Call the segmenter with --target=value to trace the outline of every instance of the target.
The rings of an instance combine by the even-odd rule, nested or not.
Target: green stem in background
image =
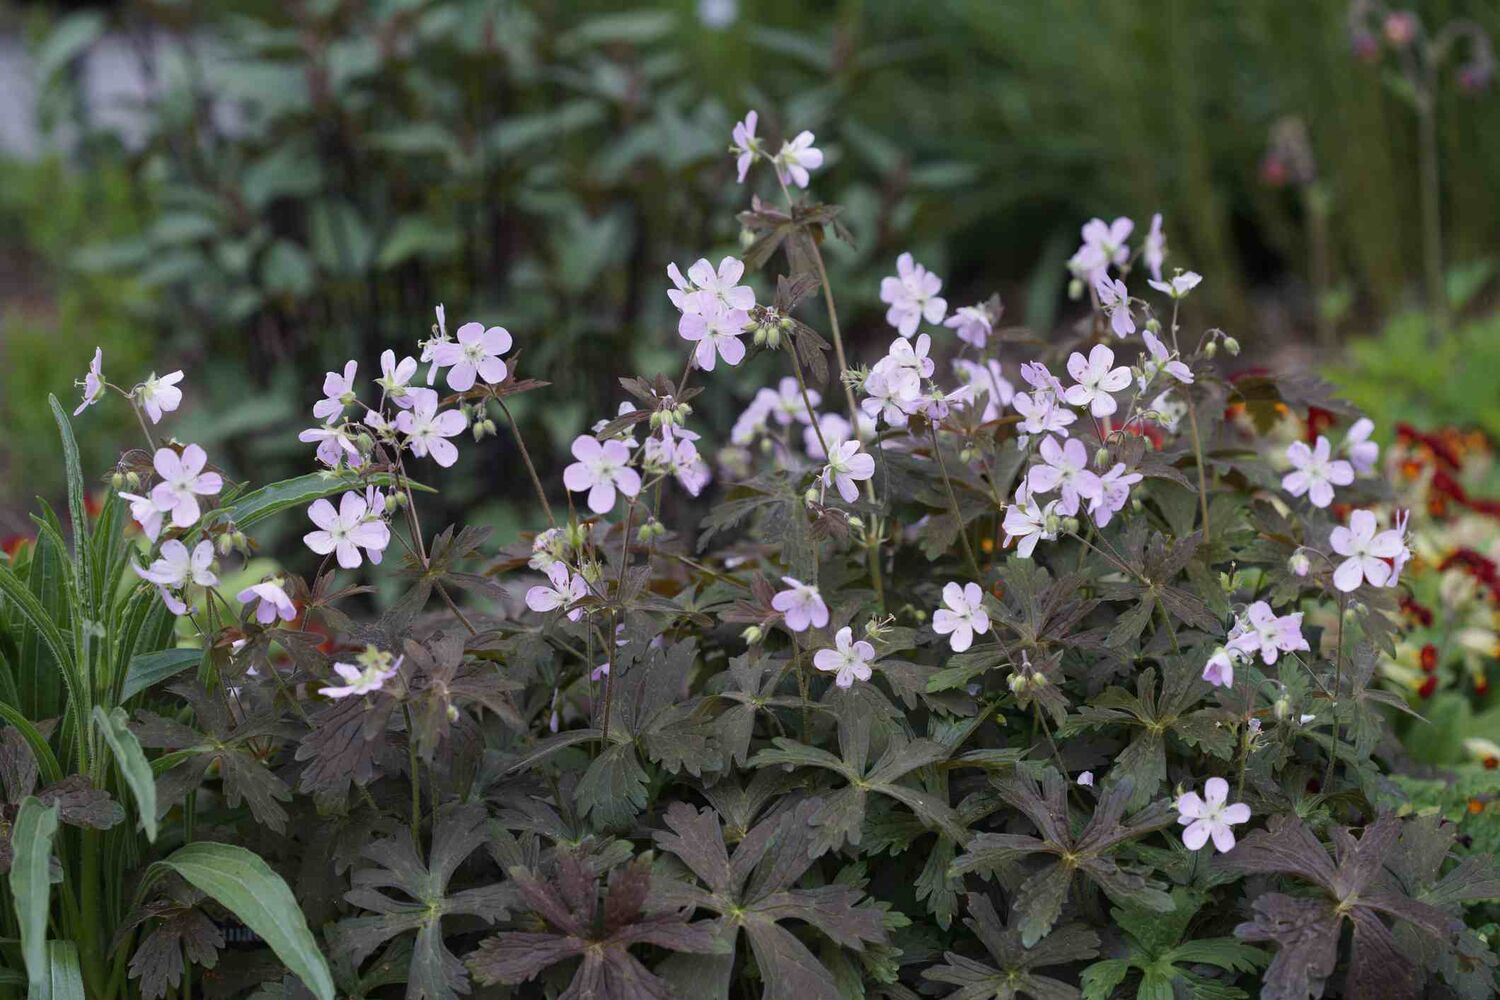
[[[503,399],[497,397],[497,401],[511,428],[535,492],[543,508],[550,527],[556,527],[556,521],[535,467],[516,421]]]
[[[950,502],[951,513],[955,520],[958,536],[961,542],[967,561],[976,581],[982,576],[977,559],[965,532],[959,504],[943,458],[937,435],[936,425],[929,423],[929,429],[934,455],[940,470]]]
[[[1199,486],[1200,507],[1203,530],[1203,544],[1206,549],[1210,541],[1211,531],[1207,486],[1207,478],[1194,398],[1191,387],[1183,387],[1183,394],[1186,399]],[[1173,350],[1180,355],[1180,349],[1178,345],[1178,317],[1180,300],[1174,297],[1170,328]]]
[[[410,774],[411,806],[410,829],[414,845],[420,853],[422,843],[420,834],[422,814],[419,760],[415,728],[410,708],[407,704],[403,709],[406,718],[408,750],[408,762]]]
[[[1421,191],[1424,278],[1434,342],[1448,331],[1451,322],[1443,271],[1442,246],[1441,199],[1437,131],[1435,68],[1429,68],[1425,95],[1419,95],[1416,103],[1419,129],[1419,172]]]
[[[1338,710],[1338,703],[1342,690],[1342,676],[1344,656],[1344,622],[1347,605],[1347,597],[1341,591],[1339,601],[1339,619],[1337,633],[1337,644],[1334,685],[1330,702],[1330,714],[1332,726],[1330,736],[1330,754],[1324,778],[1322,791],[1325,795],[1330,792],[1340,741]]]
[[[1315,328],[1319,345],[1330,357],[1337,345],[1337,331],[1328,307],[1331,281],[1331,268],[1328,225],[1329,199],[1327,191],[1317,182],[1304,187],[1302,194],[1305,215],[1308,221],[1310,282],[1312,286]]]

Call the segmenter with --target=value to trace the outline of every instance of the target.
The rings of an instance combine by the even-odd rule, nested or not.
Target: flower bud
[[[1154,334],[1159,334],[1161,330],[1161,325],[1158,319],[1153,316],[1146,323],[1146,329]]]
[[[1311,567],[1311,561],[1305,553],[1298,551],[1293,554],[1288,561],[1288,568],[1291,573],[1300,578],[1304,578],[1309,574]]]
[[[746,642],[753,645],[761,642],[764,638],[764,631],[759,625],[750,625],[742,631],[741,636]]]
[[[596,562],[590,561],[581,566],[581,574],[589,584],[593,585],[598,583],[602,576],[602,571]]]
[[[125,478],[126,484],[130,489],[134,490],[139,488],[141,484],[141,476],[137,473],[132,471],[125,474]]]
[[[748,250],[757,238],[755,233],[749,229],[742,227],[738,235],[738,239],[741,249]]]
[[[1238,341],[1232,336],[1226,336],[1224,339],[1224,346],[1227,352],[1232,356],[1237,356],[1240,352],[1240,346]]]
[[[810,487],[805,494],[805,501],[810,504],[818,502],[819,493],[818,489],[815,487]]]
[[[1291,709],[1291,702],[1289,696],[1283,695],[1273,703],[1273,711],[1276,718],[1283,721],[1290,717]]]
[[[227,556],[233,549],[233,540],[230,534],[226,533],[219,536],[216,542],[216,547],[220,555]]]
[[[1018,673],[1014,673],[1007,679],[1008,686],[1012,693],[1019,694],[1023,692],[1027,685],[1027,681],[1024,675]]]
[[[568,549],[581,551],[587,539],[587,530],[583,525],[576,523],[570,523],[564,530],[563,536],[564,544]]]
[[[1213,340],[1209,340],[1204,346],[1203,353],[1206,358],[1210,359],[1214,358],[1217,352],[1217,342]]]
[[[458,722],[460,713],[457,707],[451,704],[449,704],[446,709],[446,716],[450,724]]]
[[[1083,283],[1081,279],[1075,277],[1069,282],[1068,289],[1068,295],[1069,299],[1075,301],[1081,298],[1083,294]]]
[[[387,507],[389,511],[393,512],[398,509],[403,508],[410,502],[405,491],[395,491],[387,497]]]
[[[1094,464],[1099,468],[1106,468],[1109,462],[1110,454],[1107,447],[1102,446],[1096,450],[1094,457]]]
[[[112,488],[116,490],[123,489],[125,482],[125,477],[121,472],[117,471],[112,474],[110,481]]]
[[[1061,530],[1070,534],[1075,534],[1079,531],[1080,525],[1079,519],[1075,517],[1066,517],[1061,520]]]
[[[638,540],[643,543],[647,543],[660,536],[665,533],[665,528],[661,523],[653,518],[640,526],[637,533]]]

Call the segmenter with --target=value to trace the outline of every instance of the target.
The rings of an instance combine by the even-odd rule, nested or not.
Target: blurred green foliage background
[[[1500,368],[1500,325],[1484,319],[1500,208],[1500,99],[1441,76],[1435,103],[1448,286],[1466,321],[1434,351],[1416,305],[1422,267],[1414,96],[1391,59],[1357,59],[1339,0],[929,0],[665,0],[627,5],[603,0],[233,0],[210,4],[131,0],[103,7],[0,6],[0,30],[27,43],[38,119],[53,152],[0,164],[0,532],[17,529],[31,496],[60,486],[44,397],[68,398],[96,343],[121,381],[184,367],[189,403],[176,428],[239,476],[301,468],[310,458],[295,438],[325,370],[356,356],[369,374],[384,346],[411,347],[444,301],[450,318],[507,325],[521,350],[520,370],[558,387],[517,401],[529,437],[556,450],[613,406],[615,375],[675,370],[682,353],[664,291],[666,265],[735,250],[735,211],[748,199],[725,152],[732,122],[753,106],[773,140],[808,127],[830,155],[814,184],[821,199],[843,205],[858,245],[831,249],[832,278],[857,344],[887,339],[876,285],[906,248],[944,277],[954,305],[1002,293],[1008,319],[1046,330],[1069,320],[1064,264],[1089,216],[1164,214],[1175,262],[1208,276],[1188,321],[1225,327],[1248,349],[1244,364],[1285,357],[1330,364],[1377,417],[1428,416],[1500,430],[1493,376]],[[505,528],[520,523],[527,501],[505,433],[443,479],[449,501]],[[88,86],[87,55],[109,39],[136,55],[146,77],[129,142],[105,126]],[[101,410],[78,422],[91,468],[105,468],[132,428]],[[1430,0],[1415,7],[1427,25],[1463,16],[1500,35],[1500,7],[1476,0]],[[1291,184],[1283,160],[1266,161],[1270,130],[1291,116],[1306,128]],[[704,415],[721,426],[759,382],[746,370],[738,399],[704,397]],[[1319,317],[1350,346],[1347,352],[1308,354]]]

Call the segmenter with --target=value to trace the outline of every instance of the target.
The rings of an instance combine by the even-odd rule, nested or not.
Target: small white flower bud
[[[1224,344],[1225,348],[1231,356],[1237,356],[1240,352],[1240,346],[1237,340],[1233,337],[1224,337]]]
[[[1027,681],[1024,675],[1017,673],[1013,673],[1007,680],[1008,686],[1012,693],[1019,694],[1023,692],[1027,686]]]
[[[1298,551],[1293,554],[1288,561],[1288,567],[1289,571],[1299,578],[1305,577],[1309,574],[1311,567],[1311,561],[1305,553]]]
[[[111,484],[113,489],[118,490],[123,488],[125,481],[125,476],[117,470],[111,477]]]
[[[1102,446],[1096,450],[1094,457],[1094,464],[1099,468],[1105,468],[1108,466],[1110,455],[1108,448]]]
[[[746,628],[742,631],[741,636],[746,642],[753,645],[761,642],[764,637],[764,631],[760,626],[752,625]]]
[[[1073,278],[1069,283],[1068,288],[1068,295],[1069,299],[1075,301],[1081,298],[1083,294],[1083,283],[1081,279],[1077,278]]]
[[[1161,324],[1155,317],[1151,317],[1145,324],[1147,330],[1148,330],[1154,334],[1159,334],[1161,330]]]
[[[1211,340],[1203,347],[1203,353],[1205,357],[1210,359],[1214,358],[1217,352],[1217,341]]]
[[[450,723],[456,723],[459,719],[460,714],[458,708],[451,704],[446,707],[446,717]]]

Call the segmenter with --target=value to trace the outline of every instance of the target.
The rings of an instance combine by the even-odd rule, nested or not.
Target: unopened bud
[[[850,515],[847,520],[847,522],[851,528],[856,531],[862,531],[864,528],[864,522],[858,515]]]
[[[133,490],[139,488],[141,482],[141,478],[138,473],[132,471],[127,473],[125,477],[126,485]]]
[[[657,520],[651,519],[639,527],[637,534],[638,540],[643,543],[647,543],[660,536],[665,532],[664,526]]]
[[[582,525],[575,522],[568,524],[564,530],[563,537],[565,544],[569,549],[578,550],[582,549],[587,538],[587,529]]]
[[[1110,457],[1109,449],[1102,446],[1096,450],[1094,457],[1094,464],[1100,468],[1104,468],[1108,465]]]
[[[1070,300],[1076,301],[1082,297],[1084,285],[1081,279],[1077,278],[1073,278],[1069,283],[1068,288],[1068,296]]]
[[[216,542],[216,547],[220,554],[227,557],[234,548],[232,535],[226,533],[219,536]]]
[[[112,474],[110,481],[113,489],[118,490],[123,489],[125,482],[125,477],[121,472],[117,471]]]
[[[601,578],[602,574],[601,570],[597,563],[590,561],[581,566],[581,574],[589,584],[597,584]]]
[[[1299,578],[1305,577],[1309,574],[1311,567],[1311,561],[1305,553],[1298,551],[1293,554],[1288,561],[1288,567],[1289,571]]]
[[[1023,692],[1027,686],[1027,680],[1024,675],[1017,673],[1013,673],[1008,679],[1007,683],[1012,693],[1019,694]]]
[[[397,491],[388,496],[387,501],[387,507],[390,512],[405,507],[409,501],[405,491]]]
[[[764,631],[759,625],[750,625],[742,631],[741,636],[746,642],[753,645],[761,642],[764,638]]]
[[[458,709],[455,705],[449,704],[446,709],[446,717],[450,723],[457,723],[460,714]]]
[[[1147,330],[1148,330],[1154,334],[1159,334],[1161,330],[1161,325],[1158,319],[1154,317],[1148,319],[1145,325]]]
[[[1075,534],[1079,531],[1080,525],[1079,519],[1075,517],[1067,517],[1062,519],[1061,524],[1061,529],[1065,532],[1071,534]]]
[[[1217,352],[1217,341],[1211,340],[1204,345],[1203,352],[1204,356],[1210,359],[1214,358]]]
[[[817,487],[810,487],[805,494],[805,501],[810,504],[817,502],[819,494]]]
[[[1289,696],[1283,695],[1277,698],[1273,704],[1273,711],[1277,720],[1285,720],[1290,716],[1291,710],[1291,702]]]
[[[1234,337],[1226,336],[1224,339],[1224,345],[1227,352],[1232,356],[1237,356],[1240,352],[1240,346],[1238,342]]]

